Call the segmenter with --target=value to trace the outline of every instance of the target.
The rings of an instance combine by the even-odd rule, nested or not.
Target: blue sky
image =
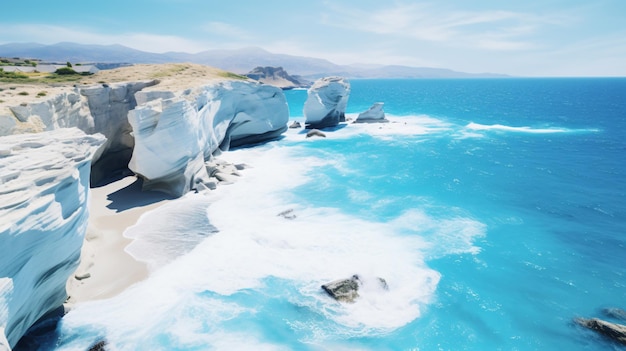
[[[193,53],[210,49],[226,49],[258,46],[272,52],[323,58],[339,64],[362,63],[395,64],[426,67],[439,67],[474,73],[491,72],[525,76],[626,76],[626,0],[527,0],[523,1],[483,0],[384,1],[376,0],[248,0],[118,0],[73,2],[41,0],[7,1],[0,6],[0,44],[15,42],[34,42],[49,44],[66,41],[88,44],[119,44],[151,52],[181,51]]]

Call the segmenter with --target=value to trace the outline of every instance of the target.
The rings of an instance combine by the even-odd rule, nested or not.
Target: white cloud
[[[325,17],[324,24],[363,32],[372,33],[420,41],[436,42],[445,45],[455,47],[477,47],[489,50],[524,50],[537,47],[533,40],[538,31],[545,26],[563,23],[567,19],[554,16],[542,16],[518,12],[497,10],[481,11],[465,11],[446,8],[433,4],[408,4],[398,3],[391,7],[387,5],[382,9],[368,11],[335,5],[329,5],[330,12]]]
[[[247,31],[241,28],[231,24],[222,22],[213,21],[205,24],[202,27],[203,30],[211,34],[220,36],[225,37],[238,39],[243,40],[247,40],[252,39],[253,35]]]

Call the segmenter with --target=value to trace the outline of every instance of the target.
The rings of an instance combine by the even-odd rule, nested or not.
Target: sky
[[[277,53],[322,58],[338,64],[379,64],[445,68],[472,73],[490,72],[522,76],[626,76],[626,0],[434,0],[430,1],[410,0],[165,0],[120,0],[69,2],[42,0],[7,1],[0,5],[0,43],[29,42],[48,44],[71,42],[86,44],[118,44],[149,52],[179,51],[193,53],[214,49],[234,49],[253,46]]]

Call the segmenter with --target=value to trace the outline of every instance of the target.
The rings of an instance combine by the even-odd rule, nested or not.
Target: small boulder
[[[578,324],[594,331],[622,344],[626,345],[626,326],[609,322],[596,318],[587,319],[579,318],[574,321]]]
[[[326,135],[324,133],[317,129],[313,129],[308,132],[307,131],[306,138],[307,138],[315,136],[322,137],[326,137]]]
[[[294,129],[301,128],[302,126],[300,122],[298,121],[294,121],[290,126],[289,124],[289,128]]]

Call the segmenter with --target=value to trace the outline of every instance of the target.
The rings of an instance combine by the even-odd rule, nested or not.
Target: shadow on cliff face
[[[134,182],[125,187],[113,192],[107,196],[107,200],[112,201],[106,207],[117,212],[122,212],[133,208],[145,206],[164,200],[171,200],[176,198],[176,197],[157,191],[142,191],[143,181],[138,177]]]

